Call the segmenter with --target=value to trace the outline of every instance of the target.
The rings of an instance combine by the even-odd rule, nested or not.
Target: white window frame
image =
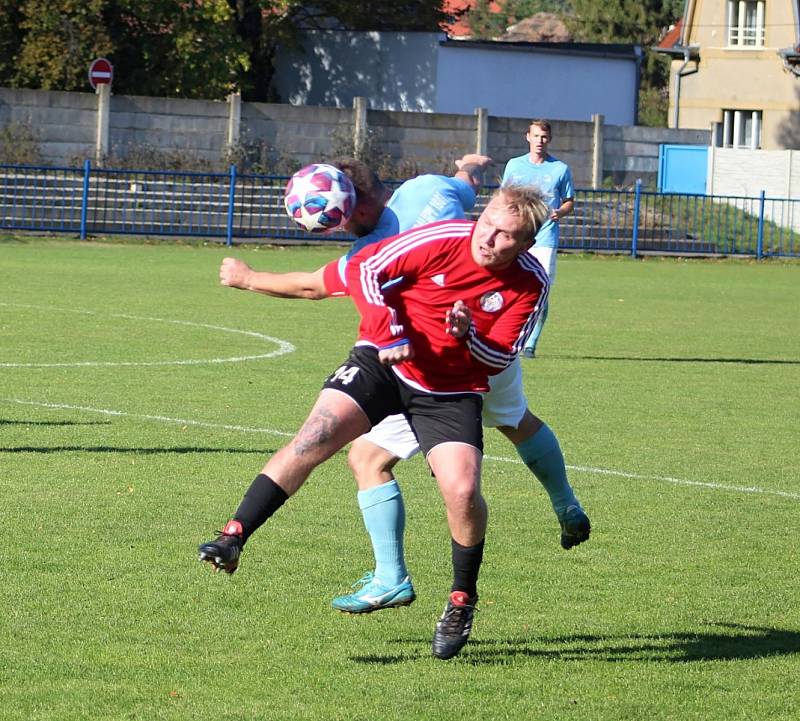
[[[740,49],[741,48],[763,48],[765,40],[765,0],[728,0],[727,7],[728,47]],[[755,23],[747,25],[748,9],[752,18],[752,11],[755,10]]]
[[[761,145],[762,110],[745,110],[723,109],[722,113],[723,117],[721,147],[758,149]],[[750,121],[749,132],[747,126],[748,119]]]

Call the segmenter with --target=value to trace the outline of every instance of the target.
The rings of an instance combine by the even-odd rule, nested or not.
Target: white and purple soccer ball
[[[289,217],[301,228],[312,233],[327,233],[343,226],[349,219],[356,204],[356,191],[350,178],[340,170],[330,164],[311,164],[296,172],[287,184],[284,197],[284,204]]]

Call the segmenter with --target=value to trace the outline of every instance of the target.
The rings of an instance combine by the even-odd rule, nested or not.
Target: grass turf
[[[81,243],[21,238],[0,243],[0,517],[6,536],[2,583],[0,717],[4,719],[593,719],[796,719],[800,713],[800,613],[798,609],[798,382],[800,378],[800,264],[562,256],[539,357],[523,366],[530,405],[557,432],[594,530],[590,542],[564,553],[546,496],[496,431],[487,431],[484,487],[491,513],[478,616],[471,640],[457,659],[443,663],[430,657],[430,636],[449,587],[449,544],[442,503],[420,458],[397,467],[407,504],[407,556],[419,597],[413,606],[363,617],[338,615],[327,604],[370,566],[370,553],[343,453],[336,456],[251,540],[236,576],[214,575],[196,560],[196,546],[225,521],[261,464],[302,422],[324,378],[346,356],[357,322],[350,301],[282,301],[217,287],[216,272],[225,249],[194,246]],[[295,248],[232,251],[258,268],[314,270],[339,250]],[[293,344],[294,352],[238,362],[211,361],[272,353],[278,343],[234,330],[256,333]]]

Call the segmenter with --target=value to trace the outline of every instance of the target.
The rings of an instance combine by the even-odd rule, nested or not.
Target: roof
[[[506,50],[541,53],[550,53],[604,57],[612,57],[616,59],[641,59],[642,53],[640,46],[631,44],[582,43],[578,42],[526,42],[491,40],[483,41],[454,39],[450,38],[439,43],[452,48],[467,48],[491,50]]]
[[[668,49],[676,47],[680,45],[683,20],[682,18],[677,21],[677,23],[671,27],[662,39],[655,47],[658,49]]]
[[[442,30],[452,37],[471,37],[471,30],[465,16],[466,12],[475,6],[477,0],[444,0],[442,7],[445,13],[452,16],[458,16],[454,22],[443,25]],[[500,5],[493,0],[489,6],[489,10],[496,13],[500,11]]]

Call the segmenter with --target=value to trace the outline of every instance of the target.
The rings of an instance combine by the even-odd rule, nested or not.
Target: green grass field
[[[201,246],[81,243],[7,236],[0,241],[0,518],[4,532],[0,616],[0,719],[7,720],[224,720],[539,719],[564,721],[800,719],[799,513],[800,509],[800,263],[562,257],[539,357],[523,366],[530,405],[558,432],[574,484],[595,526],[590,542],[564,553],[545,494],[496,431],[487,431],[483,487],[491,510],[479,608],[471,641],[456,660],[441,663],[430,656],[430,637],[450,587],[449,543],[442,501],[420,458],[397,467],[407,506],[407,555],[419,597],[413,606],[360,617],[336,614],[328,602],[370,567],[371,556],[343,453],[330,460],[251,540],[235,577],[214,574],[196,559],[196,547],[225,522],[267,455],[282,445],[303,420],[325,376],[345,358],[355,333],[356,313],[348,300],[284,301],[218,287],[217,269],[226,249]],[[313,269],[342,252],[334,249],[236,249],[232,253],[265,270]]]

